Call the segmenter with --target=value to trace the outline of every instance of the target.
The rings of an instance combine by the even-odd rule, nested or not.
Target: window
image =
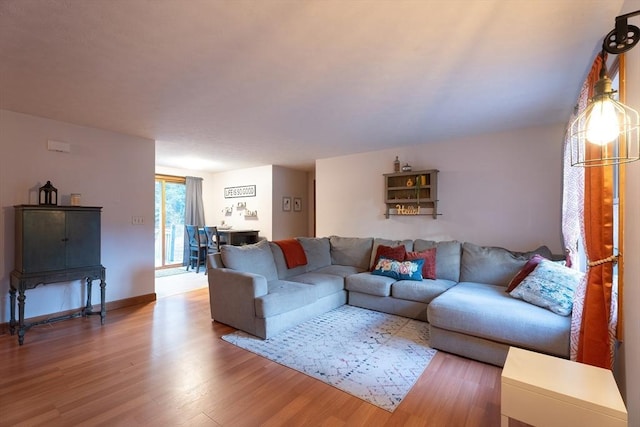
[[[155,184],[155,268],[179,266],[183,264],[185,203],[186,191],[185,178],[165,175],[156,175]]]

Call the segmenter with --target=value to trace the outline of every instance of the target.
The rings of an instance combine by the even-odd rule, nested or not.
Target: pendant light
[[[640,28],[627,24],[627,18],[640,14],[640,10],[616,18],[616,27],[604,38],[602,55],[603,63],[599,78],[594,87],[594,94],[587,107],[573,122],[570,129],[572,144],[572,166],[580,166],[584,167],[612,165],[636,161],[640,159],[640,116],[636,110],[618,101],[614,98],[616,91],[612,90],[612,83],[607,74],[605,52],[619,54],[628,51],[637,44],[640,39]]]

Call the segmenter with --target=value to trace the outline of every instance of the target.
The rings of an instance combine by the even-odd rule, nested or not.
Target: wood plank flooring
[[[207,288],[161,298],[152,303],[114,310],[108,313],[106,325],[101,326],[98,317],[80,318],[34,327],[27,332],[24,345],[19,348],[16,336],[0,335],[0,426],[46,426],[332,426],[500,426],[500,368],[439,352],[407,396],[394,413],[390,413],[307,376],[238,348],[221,340],[219,336],[232,332],[232,328],[210,320]]]

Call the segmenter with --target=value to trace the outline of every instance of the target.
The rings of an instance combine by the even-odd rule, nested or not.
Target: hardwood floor
[[[210,320],[207,288],[161,298],[157,302],[110,311],[102,328],[97,317],[75,319],[34,327],[27,332],[24,345],[19,348],[16,336],[0,335],[0,425],[90,426],[95,425],[122,426],[152,425],[157,426],[427,426],[500,426],[500,368],[439,352],[407,396],[392,414],[312,378],[238,348],[218,338],[234,329]]]

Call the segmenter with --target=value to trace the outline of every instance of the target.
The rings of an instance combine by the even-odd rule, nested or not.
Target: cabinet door
[[[44,272],[49,271],[61,270],[65,268],[65,213],[60,211],[39,210],[35,211],[23,211],[23,228],[22,232],[23,242],[23,260],[22,265],[24,273]]]
[[[67,268],[75,268],[100,265],[100,212],[96,211],[68,211],[66,214],[66,235],[67,239],[66,256],[66,262]]]

